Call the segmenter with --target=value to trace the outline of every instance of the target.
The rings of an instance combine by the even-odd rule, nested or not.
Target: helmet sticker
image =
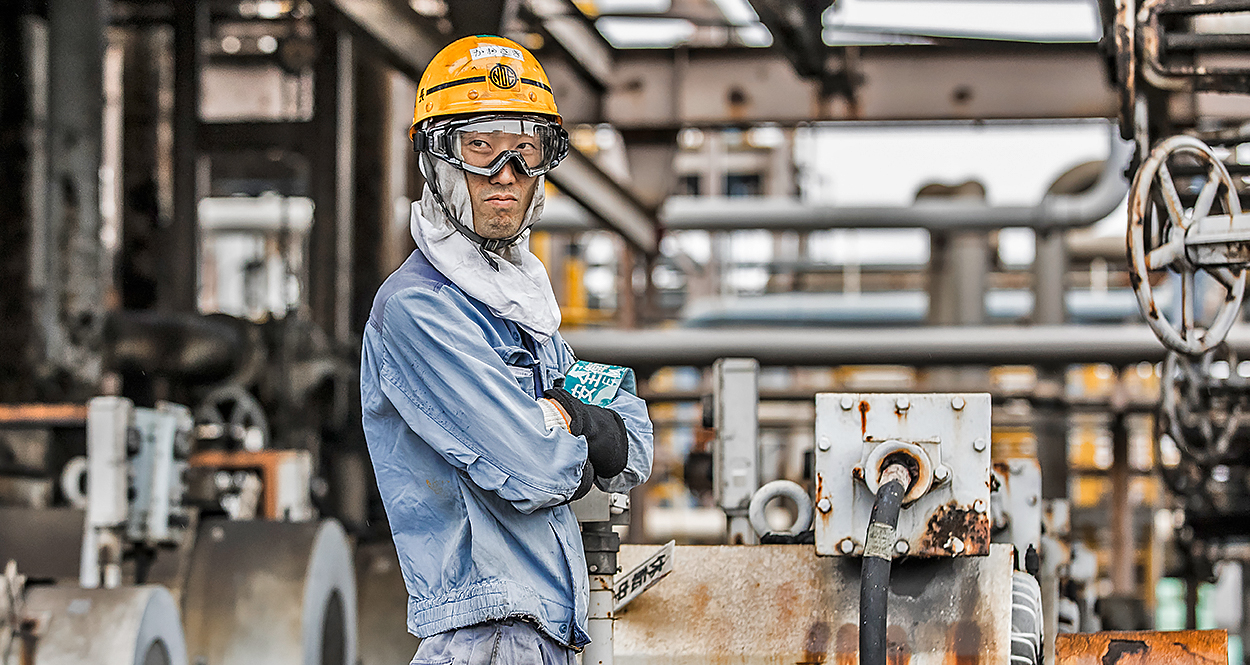
[[[518,77],[515,71],[507,65],[500,63],[492,67],[489,73],[489,79],[491,83],[500,88],[509,89],[515,86],[518,82]]]
[[[492,57],[508,57],[519,60],[524,60],[523,55],[520,51],[516,49],[498,45],[486,44],[479,44],[479,46],[470,50],[471,59],[476,59]]]

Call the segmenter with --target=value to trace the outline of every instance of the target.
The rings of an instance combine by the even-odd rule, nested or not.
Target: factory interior
[[[580,360],[632,368],[655,429],[651,477],[625,496],[596,491],[574,505],[590,567],[592,644],[581,665],[845,664],[874,662],[860,647],[871,607],[890,664],[1250,663],[1250,312],[1242,306],[1250,259],[1250,1],[1233,0],[6,0],[0,9],[0,665],[373,665],[409,663],[420,641],[405,628],[409,597],[361,427],[361,341],[378,286],[414,251],[409,212],[425,185],[409,135],[420,76],[440,48],[466,35],[503,35],[530,50],[546,70],[572,149],[545,178],[546,207],[527,242],[547,270],[561,310],[561,334]],[[868,523],[889,464],[905,457],[915,477],[884,547]],[[886,569],[878,607],[865,601],[870,559]]]

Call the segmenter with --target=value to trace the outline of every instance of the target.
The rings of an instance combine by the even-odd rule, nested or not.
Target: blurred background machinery
[[[547,265],[563,312],[565,336],[583,359],[634,366],[657,429],[653,478],[631,495],[619,564],[628,569],[666,541],[677,540],[675,573],[627,607],[616,621],[620,657],[664,660],[638,637],[665,602],[728,605],[741,585],[762,585],[757,605],[779,612],[834,598],[858,608],[848,554],[863,554],[873,463],[905,451],[932,471],[930,489],[901,507],[898,579],[986,554],[919,595],[888,596],[891,610],[922,613],[924,594],[956,594],[959,580],[981,580],[1008,595],[969,595],[967,611],[1001,623],[1017,570],[1038,579],[1047,661],[1059,632],[1098,633],[1068,651],[1117,649],[1113,630],[1227,628],[1229,642],[1205,646],[1240,660],[1250,631],[1247,406],[1250,334],[1241,322],[1249,227],[1240,198],[1250,186],[1250,87],[1246,71],[1250,10],[1243,1],[934,0],[16,0],[0,11],[0,336],[0,565],[12,561],[0,607],[0,658],[66,663],[106,652],[123,662],[405,662],[417,645],[404,631],[405,592],[362,442],[357,390],[359,336],[376,286],[412,250],[407,211],[423,187],[406,135],[418,74],[439,47],[465,34],[502,33],[532,49],[546,68],[577,150],[550,176],[547,211],[530,244]],[[921,412],[975,418],[985,450],[950,446],[965,435],[898,431],[845,448],[829,423]],[[806,663],[859,650],[839,616],[770,638]],[[952,501],[963,530],[930,528]],[[794,547],[688,549],[684,546],[790,542]],[[114,628],[115,643],[70,639]],[[770,572],[792,568],[794,588]]]

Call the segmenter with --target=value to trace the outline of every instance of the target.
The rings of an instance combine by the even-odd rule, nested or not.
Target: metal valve
[[[1174,136],[1161,142],[1143,163],[1135,177],[1129,195],[1128,251],[1131,264],[1130,280],[1147,323],[1167,348],[1194,357],[1221,344],[1239,313],[1246,282],[1245,268],[1250,266],[1250,216],[1242,212],[1231,175],[1209,146],[1191,136]],[[1181,300],[1180,322],[1169,321],[1151,286],[1151,272],[1169,269],[1180,276]],[[1183,156],[1196,161],[1206,178],[1191,207],[1185,204],[1169,165]],[[1199,271],[1205,272],[1226,291],[1218,310],[1204,329],[1198,318],[1200,301],[1195,277]]]

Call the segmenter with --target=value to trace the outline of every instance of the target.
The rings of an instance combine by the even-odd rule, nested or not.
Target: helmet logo
[[[500,63],[493,66],[489,72],[489,79],[491,83],[500,88],[505,89],[509,89],[515,86],[518,82],[518,76],[510,66]]]

